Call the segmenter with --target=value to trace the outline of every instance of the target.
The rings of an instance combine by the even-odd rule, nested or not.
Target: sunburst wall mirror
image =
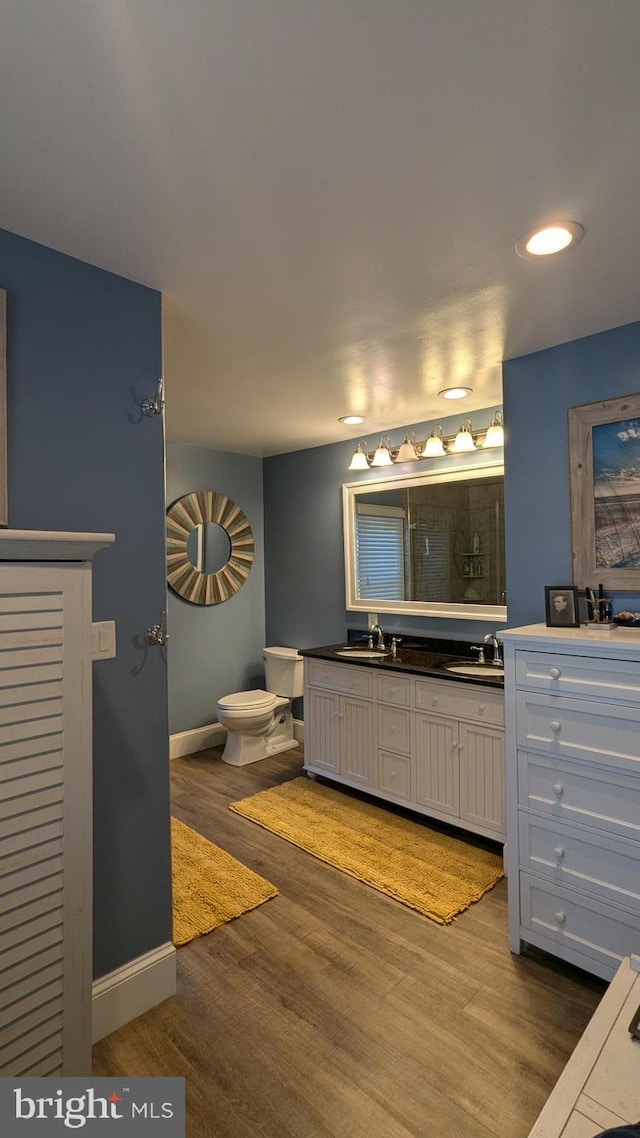
[[[240,507],[226,496],[212,491],[196,491],[183,496],[172,503],[167,511],[167,578],[170,588],[188,602],[201,605],[212,605],[224,602],[237,593],[249,576],[254,557],[254,539],[249,521]]]

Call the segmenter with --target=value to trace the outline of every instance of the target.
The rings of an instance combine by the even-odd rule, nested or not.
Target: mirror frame
[[[504,476],[504,464],[493,462],[487,465],[475,464],[444,471],[441,466],[432,472],[424,470],[420,472],[343,484],[343,526],[345,569],[345,597],[347,610],[450,618],[470,620],[490,619],[494,622],[507,622],[507,605],[467,604],[463,603],[381,600],[377,598],[361,599],[356,596],[355,531],[356,497],[364,494],[442,482],[468,480],[472,478]]]
[[[226,496],[212,491],[197,491],[185,495],[173,502],[167,510],[166,532],[167,536],[167,580],[170,588],[188,602],[201,605],[212,605],[224,602],[237,593],[248,578],[254,558],[254,540],[250,524],[241,508]],[[191,532],[204,522],[215,522],[225,530],[230,542],[230,555],[228,561],[216,573],[206,574],[196,569],[188,557],[187,544]]]

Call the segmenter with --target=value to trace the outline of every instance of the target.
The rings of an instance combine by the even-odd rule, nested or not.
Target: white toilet
[[[217,705],[218,720],[228,731],[222,759],[229,764],[239,766],[248,764],[297,746],[293,733],[293,720],[290,700],[303,694],[303,659],[295,649],[286,647],[266,647],[264,651],[266,691],[260,689],[230,694],[221,698]]]

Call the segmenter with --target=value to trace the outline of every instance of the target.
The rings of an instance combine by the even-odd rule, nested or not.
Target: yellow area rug
[[[299,777],[230,805],[231,809],[291,842],[316,857],[392,897],[440,924],[447,924],[497,883],[503,876],[502,857],[303,777]]]
[[[172,817],[171,822],[173,909],[173,944],[179,947],[254,908],[278,894],[276,887],[183,823]]]

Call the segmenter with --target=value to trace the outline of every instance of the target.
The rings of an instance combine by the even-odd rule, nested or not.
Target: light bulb
[[[405,436],[401,445],[398,450],[395,460],[396,463],[400,463],[416,461],[419,457],[416,447],[415,433],[412,429]]]
[[[462,424],[454,440],[451,450],[455,453],[469,452],[476,449],[476,445],[471,432],[471,423],[470,419],[465,419]]]
[[[388,436],[384,436],[382,437],[371,462],[371,466],[379,467],[392,465],[392,460],[388,444],[390,441]],[[386,438],[387,443],[384,442]]]
[[[483,448],[502,447],[504,444],[504,430],[501,412],[497,412],[492,419],[487,431],[485,439],[483,443]]]
[[[367,455],[368,445],[364,440],[359,443],[357,448],[353,455],[348,468],[350,470],[364,470],[369,468],[369,464]]]
[[[446,454],[442,436],[442,428],[438,425],[431,433],[426,442],[425,448],[423,453],[423,457],[433,457],[442,456]]]

